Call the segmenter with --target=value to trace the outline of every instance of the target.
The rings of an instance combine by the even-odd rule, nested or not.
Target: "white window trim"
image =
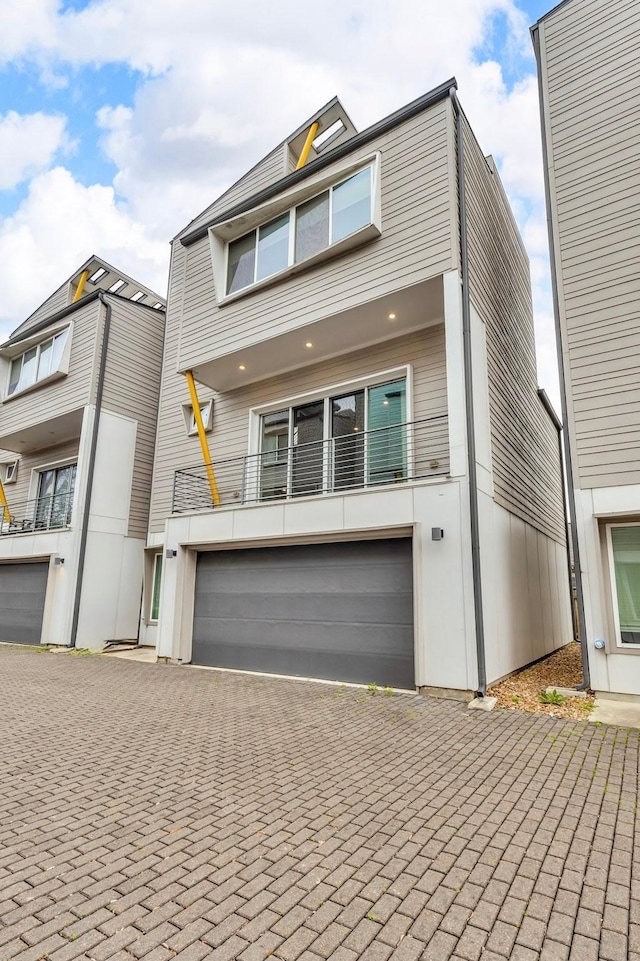
[[[261,431],[261,419],[263,415],[321,400],[325,403],[323,423],[323,442],[328,439],[329,425],[329,410],[328,406],[330,398],[347,394],[352,391],[362,390],[404,378],[406,385],[406,401],[407,423],[412,423],[414,419],[413,400],[413,365],[402,365],[397,367],[381,371],[285,398],[280,400],[251,408],[249,414],[248,456],[260,455]],[[407,452],[409,471],[413,461],[413,453],[409,444]],[[252,481],[249,485],[249,496],[257,494]],[[289,436],[289,448],[291,445],[291,436]]]
[[[2,398],[2,403],[9,403],[16,399],[68,375],[72,339],[73,335],[73,323],[66,322],[55,326],[47,330],[45,336],[41,330],[37,335],[25,339],[16,344],[1,349],[0,354],[6,368]],[[10,394],[9,391],[12,362],[34,347],[40,346],[66,330],[68,334],[58,368],[46,377]]]
[[[341,164],[320,179],[316,177],[280,195],[276,199],[243,214],[232,220],[209,229],[209,234],[217,305],[222,306],[307,269],[314,265],[380,236],[382,232],[380,175],[381,155],[378,151],[358,160]],[[367,167],[371,167],[371,222],[339,241],[331,243],[316,254],[299,262],[292,262],[285,268],[267,277],[250,284],[231,294],[227,294],[228,258],[229,244],[289,211],[292,218],[294,208],[302,203],[343,182]],[[289,239],[290,255],[293,249],[295,229],[290,226]]]
[[[164,571],[164,556],[162,551],[156,551],[152,556],[150,568],[150,582],[149,603],[147,625],[158,625],[159,617],[153,617],[153,603],[157,565],[159,558],[161,563],[160,580],[160,591],[158,603],[158,608],[160,609],[162,582]]]
[[[613,612],[615,635],[615,649],[616,653],[631,652],[640,650],[640,644],[622,643],[621,636],[621,628],[619,616],[617,593],[617,589],[615,577],[615,563],[611,532],[612,528],[629,527],[640,527],[640,522],[621,522],[619,523],[608,523],[605,528],[606,532],[607,551],[609,564],[609,572],[610,594],[612,604]]]
[[[197,436],[198,432],[192,405],[190,403],[182,405],[183,416],[186,430],[188,436]],[[201,412],[204,408],[208,408],[208,415],[207,426],[205,426],[205,432],[208,433],[212,431],[213,427],[213,398],[200,403]]]
[[[17,483],[17,478],[19,466],[19,457],[9,462],[5,462],[2,464],[3,472],[2,470],[3,475],[2,480],[3,485],[11,485]],[[10,471],[12,471],[12,476],[9,476]]]

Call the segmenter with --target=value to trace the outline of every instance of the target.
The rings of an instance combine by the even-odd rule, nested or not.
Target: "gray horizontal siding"
[[[216,394],[200,386],[198,390],[201,401],[214,397],[213,431],[208,435],[211,454],[214,461],[243,456],[248,452],[249,411],[253,407],[291,397],[405,364],[413,366],[414,414],[416,419],[447,413],[446,374],[444,328],[441,324],[395,340],[389,341],[275,378],[224,394]],[[178,339],[178,330],[174,326],[167,331],[162,392],[160,406],[150,528],[154,533],[163,530],[166,517],[170,514],[175,470],[202,462],[198,439],[186,435],[181,405],[190,402],[185,378],[175,373]],[[185,252],[176,250],[170,301],[180,296],[182,277],[179,261]]]
[[[464,127],[465,177],[468,213],[469,272],[471,299],[485,325],[486,335],[494,496],[497,503],[535,528],[562,543],[565,537],[561,471],[557,434],[538,396],[534,332],[528,259],[494,167],[484,157],[466,121]]]
[[[573,436],[576,483],[585,488],[640,483],[640,335],[640,165],[638,161],[638,117],[640,113],[640,10],[637,0],[618,0],[604,4],[591,0],[574,0],[541,23],[540,36],[547,149],[556,237],[556,255],[570,417]]]
[[[97,321],[101,307],[99,302],[95,301],[77,309],[68,320],[73,326],[69,371],[64,377],[16,396],[0,404],[0,436],[35,425],[92,403],[95,387],[93,383]],[[48,337],[45,329],[37,336],[43,340]]]
[[[137,421],[136,440],[129,518],[129,536],[145,537],[147,533],[160,385],[164,331],[164,314],[112,298],[110,302],[112,306],[111,328],[106,367],[102,408]]]
[[[196,367],[207,360],[281,334],[419,282],[453,268],[456,256],[452,239],[450,179],[449,102],[439,104],[393,129],[353,154],[354,162],[380,150],[382,157],[382,236],[374,241],[222,307],[217,308],[208,237],[192,244],[187,253],[179,364],[181,369]]]

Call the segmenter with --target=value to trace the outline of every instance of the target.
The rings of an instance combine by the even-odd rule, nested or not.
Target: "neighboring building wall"
[[[395,340],[388,341],[274,378],[223,394],[217,394],[199,387],[199,396],[201,403],[214,396],[213,429],[208,435],[211,454],[214,464],[227,458],[240,457],[248,453],[249,413],[252,407],[289,398],[410,363],[413,371],[413,415],[416,420],[447,413],[447,397],[444,329],[441,324]],[[181,405],[190,402],[184,377],[175,373],[175,352],[171,358],[171,348],[176,349],[176,331],[171,331],[165,358],[165,370],[169,371],[163,384],[152,500],[151,531],[158,532],[164,528],[165,519],[170,515],[174,473],[176,469],[197,465],[202,462],[198,438],[187,436]]]
[[[468,216],[469,269],[471,299],[485,327],[486,336],[494,498],[498,504],[539,531],[564,544],[565,532],[561,464],[556,430],[538,397],[534,331],[528,259],[493,163],[484,157],[466,120],[464,126],[465,169]]]
[[[557,271],[571,438],[574,450],[575,486],[584,489],[640,484],[640,347],[638,305],[640,301],[640,167],[638,160],[638,118],[640,114],[640,82],[638,70],[638,48],[640,44],[640,6],[636,0],[617,0],[603,4],[595,0],[571,0],[539,23],[544,116],[547,139],[547,161],[553,207]]]
[[[348,155],[352,164],[381,151],[382,235],[375,240],[286,279],[217,308],[209,237],[194,242],[186,251],[185,280],[182,304],[171,301],[169,325],[176,323],[176,308],[181,309],[181,334],[178,364],[181,370],[195,367],[211,358],[282,334],[438,275],[456,265],[450,201],[451,156],[449,130],[450,104],[441,102]],[[331,175],[331,167],[322,170],[323,179]]]
[[[164,312],[136,305],[125,299],[110,297],[109,301],[112,307],[111,330],[108,348],[103,399],[103,409],[137,422],[128,529],[129,536],[144,538],[148,530],[149,508],[152,477],[164,334]]]
[[[71,347],[68,374],[46,385],[38,386],[4,401],[0,406],[0,432],[5,435],[39,424],[70,411],[81,409],[93,400],[95,368],[95,349],[100,303],[95,301],[75,311],[62,324],[72,326]],[[4,378],[2,396],[8,382],[10,362],[3,358],[0,364],[0,377]],[[48,334],[46,329],[38,333],[38,340],[46,340]]]

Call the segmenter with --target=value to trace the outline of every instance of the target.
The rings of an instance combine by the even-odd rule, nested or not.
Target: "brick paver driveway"
[[[638,733],[513,713],[469,714],[462,705],[348,689],[90,657],[48,654],[0,647],[0,959],[150,961],[216,959],[357,959],[554,959],[640,959],[640,849],[635,849]]]

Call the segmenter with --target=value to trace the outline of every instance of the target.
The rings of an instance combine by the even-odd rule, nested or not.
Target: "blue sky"
[[[360,129],[456,74],[460,97],[484,151],[495,156],[531,258],[538,345],[539,380],[557,398],[557,382],[549,290],[535,69],[528,29],[551,5],[528,0],[393,0],[317,0],[312,23],[307,6],[288,0],[248,0],[233,6],[212,0],[124,0],[2,0],[0,16],[0,337],[18,324],[93,252],[160,292],[165,292],[170,238],[236,178],[329,98],[338,94]]]

